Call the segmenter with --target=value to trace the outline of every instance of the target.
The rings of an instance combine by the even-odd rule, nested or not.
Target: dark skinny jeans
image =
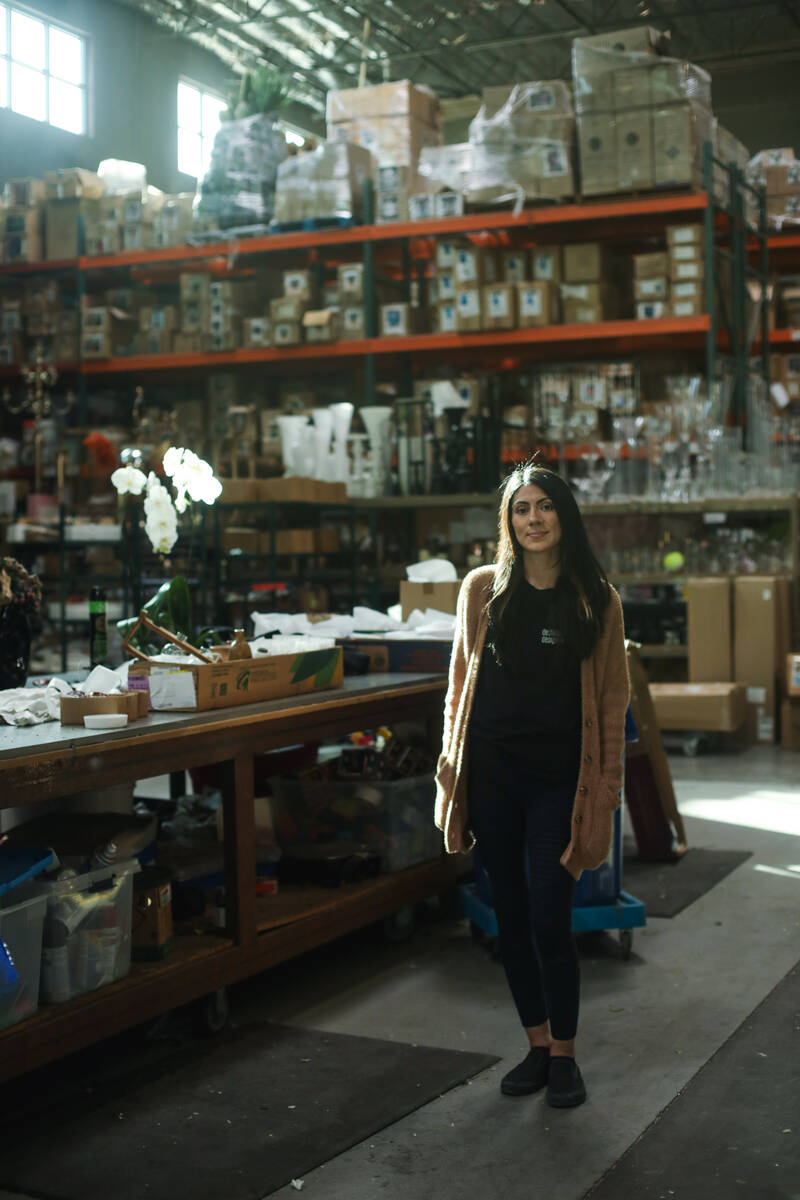
[[[575,880],[558,861],[569,843],[575,782],[556,784],[536,782],[530,765],[513,758],[484,741],[472,737],[469,747],[469,822],[491,885],[502,959],[511,991],[523,1027],[537,1026],[549,1019],[552,1038],[567,1041],[576,1035],[579,1006],[579,964],[572,928],[572,905]]]

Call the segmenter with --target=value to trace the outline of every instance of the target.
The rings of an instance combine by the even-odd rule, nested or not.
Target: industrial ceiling
[[[517,80],[568,77],[571,39],[642,23],[671,30],[673,53],[719,70],[729,64],[800,56],[800,1],[708,0],[442,0],[363,0],[347,4],[336,0],[124,0],[174,35],[188,37],[216,54],[237,73],[265,62],[289,74],[295,83],[297,99],[317,127],[324,113],[327,89],[405,78],[430,85],[443,99],[477,95],[485,85]]]

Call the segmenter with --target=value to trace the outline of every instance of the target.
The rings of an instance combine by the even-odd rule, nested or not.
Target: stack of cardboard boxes
[[[608,247],[599,242],[565,246],[563,250],[563,281],[561,285],[561,298],[562,318],[565,324],[600,322],[617,318],[622,310],[622,295],[617,263]]]
[[[380,185],[377,211],[394,212],[396,216],[385,219],[408,220],[408,197],[429,190],[417,173],[420,152],[424,147],[440,145],[442,140],[439,100],[432,91],[404,80],[368,87],[329,91],[327,99],[327,134],[329,141],[353,143],[370,151],[379,167],[406,168],[403,174],[392,179],[387,176]]]
[[[27,263],[40,261],[44,256],[44,216],[45,186],[43,180],[31,179],[10,180],[4,185],[3,207],[0,211],[2,235],[0,246],[2,250],[0,257],[4,263]]]
[[[359,223],[363,220],[364,183],[375,180],[375,160],[369,149],[346,141],[330,141],[311,151],[300,153],[285,160],[278,167],[275,197],[275,222],[279,225],[292,225],[313,220],[352,219]]]
[[[78,333],[78,313],[74,297],[66,295],[57,281],[50,279],[33,279],[26,282],[17,296],[4,295],[0,300],[0,365],[12,365],[26,361],[32,342],[41,343],[46,358],[52,361],[73,362],[79,358]]]
[[[785,223],[800,221],[800,161],[796,160],[793,147],[765,149],[757,153],[749,163],[747,172],[748,180],[753,186],[765,187],[767,195],[767,216],[770,223],[780,229]]]
[[[681,317],[697,316],[705,311],[705,231],[702,225],[674,226],[667,228],[667,249],[633,255],[633,264],[635,310],[637,319],[656,319],[670,316]]]
[[[668,45],[667,38],[652,28],[644,26],[574,40],[572,56],[573,79],[583,194],[594,195],[678,185],[701,186],[703,142],[714,140],[714,122],[711,107],[710,75],[693,64],[663,57]]]
[[[789,582],[787,578],[754,575],[729,578],[692,578],[687,583],[689,684],[653,685],[654,702],[662,728],[694,730],[741,731],[763,742],[777,739],[781,698],[787,694],[785,672],[791,641],[790,598]]]

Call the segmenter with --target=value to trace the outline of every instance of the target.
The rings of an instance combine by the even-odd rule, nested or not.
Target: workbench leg
[[[224,842],[226,889],[226,922],[228,935],[239,945],[250,945],[256,940],[256,897],[255,888],[256,876],[254,822],[254,767],[252,755],[244,754],[225,764],[225,779],[223,792]]]

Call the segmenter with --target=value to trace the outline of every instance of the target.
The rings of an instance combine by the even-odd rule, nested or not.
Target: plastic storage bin
[[[133,876],[140,868],[136,859],[113,864],[76,877],[52,882],[31,884],[32,893],[46,900],[41,959],[41,1000],[45,1003],[60,1003],[124,977],[130,970]]]
[[[397,780],[334,780],[306,782],[280,777],[272,779],[276,833],[282,850],[300,842],[353,841],[364,845],[381,857],[383,871],[391,872],[440,857],[442,850],[442,839],[433,822],[435,788],[433,774]]]
[[[0,1028],[5,1028],[35,1014],[38,1008],[43,924],[45,918],[46,902],[45,897],[33,897],[12,906],[0,909],[0,938],[7,952],[0,946]]]

